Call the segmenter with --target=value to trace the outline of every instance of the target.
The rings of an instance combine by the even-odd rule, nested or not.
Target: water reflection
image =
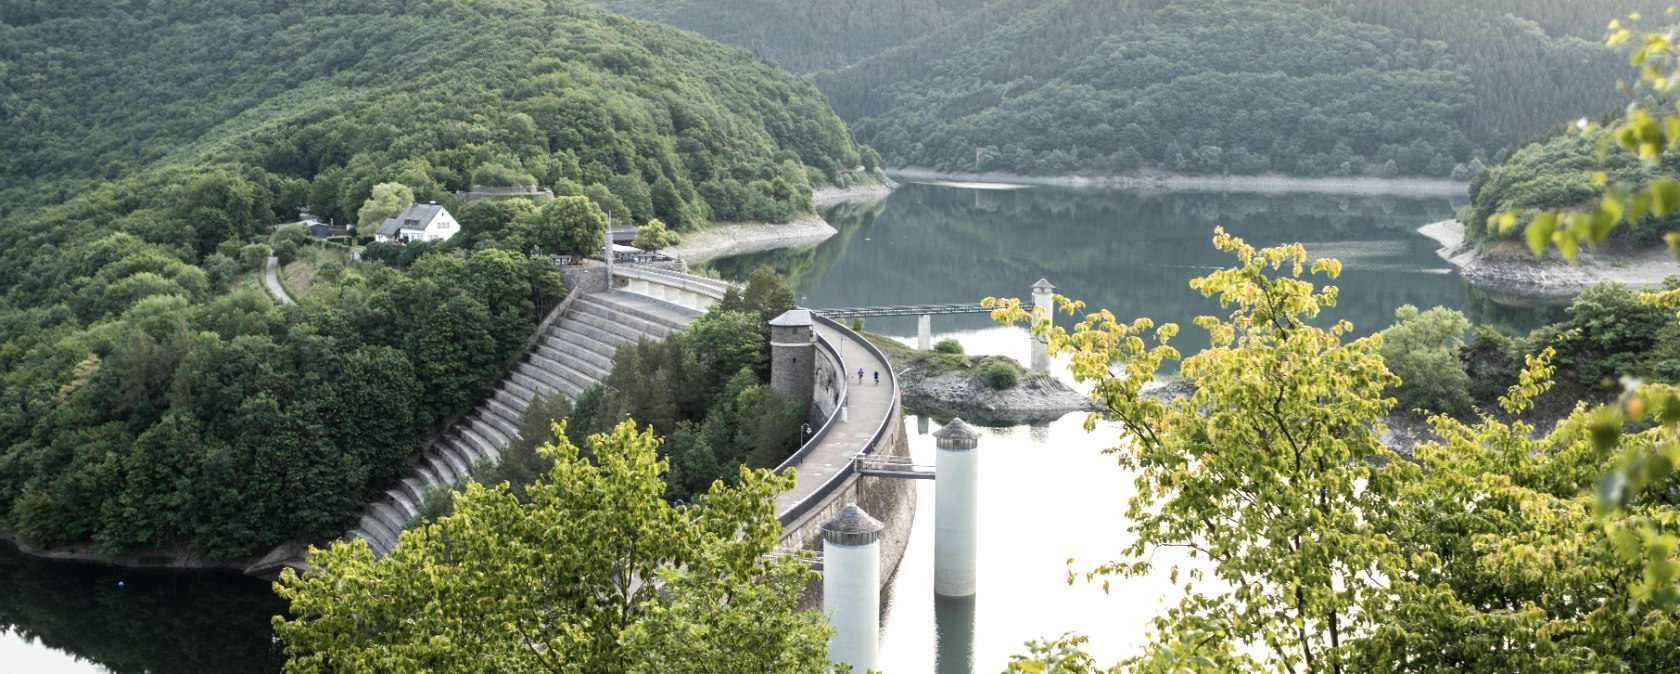
[[[1348,318],[1361,334],[1387,327],[1401,303],[1466,310],[1474,321],[1493,323],[1510,332],[1527,332],[1543,319],[1529,307],[1511,307],[1477,294],[1435,254],[1436,243],[1414,231],[1421,225],[1451,217],[1459,203],[1452,199],[1380,196],[1071,190],[1048,188],[995,191],[913,184],[904,186],[888,200],[868,205],[845,205],[825,214],[840,234],[812,249],[758,253],[714,261],[709,265],[728,278],[744,278],[756,265],[767,264],[782,272],[809,307],[834,307],[967,302],[988,296],[1026,297],[1030,285],[1042,276],[1093,308],[1109,308],[1121,319],[1144,316],[1185,326],[1190,344],[1201,344],[1189,321],[1198,314],[1221,313],[1220,306],[1189,289],[1188,280],[1233,262],[1209,244],[1217,225],[1257,245],[1301,241],[1313,256],[1334,257],[1344,262],[1339,305],[1325,313],[1325,320]],[[983,329],[990,324],[987,316],[936,316],[935,333]],[[915,318],[870,320],[870,330],[895,335],[915,335]]]
[[[29,660],[32,673],[90,672],[89,662],[118,674],[165,672],[184,674],[235,672],[249,673],[278,672],[285,659],[272,637],[268,619],[285,608],[264,582],[234,574],[147,572],[41,561],[25,557],[0,544],[0,631],[15,634],[12,645],[21,650],[46,648],[74,655],[57,659],[41,653]],[[0,663],[0,670],[11,672],[12,664]]]
[[[960,597],[948,597],[935,594],[934,599],[934,615],[937,644],[937,674],[971,674],[974,670],[974,648],[976,605],[976,596]]]

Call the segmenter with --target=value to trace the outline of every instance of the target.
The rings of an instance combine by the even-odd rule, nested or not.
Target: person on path
[[[864,376],[864,370],[865,369],[861,368],[857,371],[858,383],[861,384]]]
[[[874,385],[879,385],[880,379],[880,374],[878,370],[873,372]]]

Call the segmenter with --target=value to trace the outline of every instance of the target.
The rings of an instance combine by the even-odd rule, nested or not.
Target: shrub
[[[940,340],[934,344],[933,349],[935,352],[949,354],[963,354],[964,350],[961,344],[957,340],[950,338]]]
[[[1459,352],[1464,345],[1463,336],[1470,326],[1462,313],[1438,307],[1422,312],[1412,305],[1404,305],[1396,311],[1397,323],[1382,331],[1383,341],[1380,352],[1387,366],[1402,381],[1396,390],[1389,392],[1396,398],[1398,410],[1409,413],[1416,409],[1465,417],[1472,412],[1469,377],[1460,363]]]
[[[985,368],[983,376],[986,383],[995,390],[1006,390],[1018,385],[1018,375],[1016,368],[1005,362],[999,361],[994,361]]]

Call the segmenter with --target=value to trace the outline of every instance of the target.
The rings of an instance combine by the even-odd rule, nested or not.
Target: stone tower
[[[770,321],[771,371],[771,384],[772,390],[804,405],[805,416],[809,416],[813,400],[816,369],[815,337],[811,312],[805,309],[793,309]]]

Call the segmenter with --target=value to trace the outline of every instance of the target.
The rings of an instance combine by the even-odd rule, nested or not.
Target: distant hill
[[[1626,73],[1626,61],[1600,44],[1607,21],[1635,10],[1658,18],[1667,4],[1646,0],[1486,1],[1438,0],[1000,0],[961,2],[834,3],[793,0],[772,12],[746,0],[599,0],[623,11],[664,20],[752,49],[809,75],[864,142],[878,148],[891,166],[1049,174],[1128,172],[1143,169],[1193,173],[1282,172],[1303,175],[1378,173],[1448,177],[1477,158],[1488,164],[1503,148],[1565,119],[1614,111],[1619,98],[1609,83]],[[858,59],[855,48],[864,44],[881,51]],[[755,26],[750,37],[735,27]]]
[[[865,159],[819,91],[769,61],[682,31],[562,0],[0,0],[0,530],[37,546],[92,544],[100,554],[235,559],[295,538],[318,540],[343,534],[363,504],[408,470],[403,461],[496,381],[560,291],[553,267],[505,238],[459,236],[447,242],[376,248],[359,264],[338,247],[281,237],[276,253],[312,270],[299,304],[278,307],[255,282],[274,224],[294,218],[304,204],[320,217],[351,222],[376,183],[402,182],[418,199],[454,203],[455,189],[533,181],[604,204],[636,222],[656,217],[681,229],[729,219],[778,220],[809,207],[812,181],[846,182]],[[460,209],[463,234],[600,222],[605,216],[575,198],[535,216],[512,202],[478,202]]]
[[[263,170],[287,190],[277,208],[308,204],[319,215],[345,220],[377,181],[401,179],[423,196],[467,187],[474,172],[486,164],[504,165],[550,186],[562,180],[605,185],[619,177],[620,190],[643,190],[666,178],[680,197],[656,209],[668,221],[683,221],[682,208],[699,217],[737,215],[717,198],[755,180],[781,176],[784,159],[833,177],[859,164],[858,150],[819,92],[767,62],[686,34],[567,0],[278,1],[270,0],[91,0],[74,3],[0,2],[0,109],[7,133],[0,134],[0,184],[10,187],[0,209],[60,201],[77,187],[135,175],[150,169],[232,163]]]

